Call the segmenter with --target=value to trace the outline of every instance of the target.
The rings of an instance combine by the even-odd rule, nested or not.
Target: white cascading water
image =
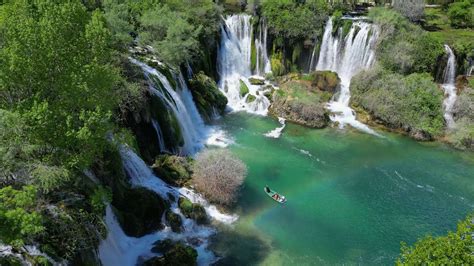
[[[453,118],[453,114],[452,109],[457,98],[457,94],[455,85],[455,81],[456,61],[454,53],[448,45],[443,45],[448,55],[447,65],[444,71],[444,80],[442,86],[444,90],[446,97],[443,104],[445,110],[444,117],[448,128],[452,128],[455,126],[455,122]]]
[[[262,19],[259,24],[257,37],[255,39],[256,55],[256,59],[255,74],[259,76],[263,76],[271,71],[271,66],[267,51],[267,38],[268,32],[265,19]]]
[[[359,21],[354,21],[352,26],[346,37],[342,39],[342,31],[340,28],[337,36],[333,36],[333,25],[332,18],[329,18],[325,28],[316,70],[328,70],[336,72],[341,80],[340,92],[338,98],[331,101],[328,105],[328,109],[335,114],[331,116],[331,120],[338,122],[341,128],[347,124],[362,131],[375,135],[379,135],[377,133],[364,124],[356,120],[355,112],[349,107],[350,95],[350,86],[351,78],[361,70],[369,68],[375,62],[375,46],[378,35],[378,31],[375,25]]]
[[[164,139],[161,128],[158,122],[154,119],[152,119],[152,124],[154,128],[157,135],[158,142],[159,146],[160,152],[162,152],[166,151],[166,146],[164,140]]]
[[[219,88],[225,95],[228,99],[228,105],[232,110],[237,111],[244,110],[248,112],[266,116],[270,102],[264,95],[262,90],[263,86],[255,85],[250,84],[248,78],[252,76],[251,61],[252,31],[251,16],[245,14],[229,15],[221,27],[221,43],[218,52],[218,71],[220,75]],[[262,75],[271,71],[270,62],[268,58],[266,45],[267,31],[265,24],[262,21],[259,31],[259,36],[255,40],[257,63],[255,74]],[[240,90],[241,82],[245,83],[249,90],[249,94],[241,95]],[[248,96],[256,98],[252,101],[248,100]]]
[[[286,119],[279,117],[278,116],[278,120],[281,126],[274,129],[264,134],[264,136],[272,138],[279,138],[281,135],[283,130],[286,126]]]
[[[190,92],[182,78],[181,73],[176,80],[177,87],[175,91],[166,77],[157,70],[135,59],[131,58],[130,59],[133,63],[141,67],[149,81],[149,88],[151,93],[161,98],[172,111],[180,126],[184,144],[179,150],[179,154],[183,155],[192,154],[196,152],[203,147],[202,141],[206,135],[206,129],[203,121],[198,112],[193,100]],[[162,86],[156,84],[152,77],[158,78]]]
[[[126,147],[121,147],[120,152],[126,173],[130,177],[130,181],[133,186],[146,188],[158,194],[164,199],[168,200],[171,205],[170,210],[180,216],[183,221],[183,232],[179,233],[173,232],[170,227],[165,227],[164,229],[139,238],[130,237],[125,234],[119,224],[110,206],[106,208],[106,224],[108,231],[107,238],[102,241],[99,246],[99,256],[104,266],[127,265],[136,265],[138,260],[145,260],[157,255],[150,251],[156,241],[163,240],[169,238],[175,241],[183,241],[197,250],[198,254],[197,261],[199,265],[208,265],[216,261],[215,255],[208,249],[209,241],[209,237],[215,233],[215,230],[211,227],[196,224],[194,221],[183,216],[177,204],[177,200],[180,196],[188,198],[191,202],[201,204],[205,209],[209,217],[216,221],[226,224],[230,224],[236,221],[238,217],[234,215],[229,215],[222,213],[214,206],[209,204],[203,197],[189,189],[172,187],[154,175],[152,171],[138,155]],[[173,196],[174,200],[169,196]],[[162,217],[164,223],[164,217]]]

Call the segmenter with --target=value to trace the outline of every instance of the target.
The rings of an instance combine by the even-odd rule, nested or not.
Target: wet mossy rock
[[[164,200],[159,197],[155,192],[142,188],[125,188],[119,193],[114,193],[112,204],[115,207],[117,216],[120,224],[126,234],[135,237],[140,237],[158,230],[162,229],[161,218],[167,206]]]
[[[262,78],[255,77],[251,77],[247,80],[249,80],[250,84],[255,85],[263,85],[265,84],[265,80]]]
[[[166,239],[153,244],[155,245],[152,249],[153,252],[164,254],[162,256],[158,256],[150,259],[144,262],[144,266],[163,266],[167,265],[180,266],[188,266],[197,265],[197,258],[198,254],[195,249],[181,242],[173,243],[171,239]]]
[[[192,159],[188,157],[184,157],[173,155],[159,155],[152,166],[154,173],[166,182],[172,185],[177,186],[183,186],[191,178],[192,170],[191,171],[192,163]]]
[[[218,89],[216,82],[206,75],[201,71],[189,80],[190,87],[193,98],[200,113],[205,119],[205,120],[210,121],[216,110],[221,116],[224,112],[227,104],[227,99],[223,93]]]
[[[311,81],[297,78],[292,75],[288,77],[282,77],[283,82],[280,85],[280,89],[274,92],[272,98],[272,103],[269,109],[269,113],[274,116],[285,118],[287,121],[313,128],[322,128],[327,126],[330,120],[328,110],[324,107],[333,95],[329,92],[311,89]]]
[[[21,261],[17,258],[13,256],[3,256],[1,257],[0,258],[0,265],[5,266],[20,266],[22,265]]]
[[[240,82],[240,96],[242,97],[246,95],[248,92],[249,94],[249,89],[245,82],[242,80],[238,81]]]
[[[205,224],[209,222],[206,212],[203,206],[196,204],[193,203],[187,199],[183,197],[179,197],[178,205],[181,211],[185,217],[195,220],[198,224]]]
[[[335,93],[337,90],[339,86],[341,81],[337,74],[337,73],[329,71],[315,71],[310,74],[311,82],[311,89],[315,90],[326,91],[333,93]]]
[[[166,221],[169,226],[170,226],[173,232],[180,233],[182,230],[182,221],[181,216],[169,210],[167,210],[165,214]]]
[[[251,94],[249,94],[246,99],[246,103],[251,103],[255,101],[256,100],[256,96],[255,96]]]

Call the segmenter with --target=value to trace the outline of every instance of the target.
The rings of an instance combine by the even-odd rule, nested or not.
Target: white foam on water
[[[278,116],[278,120],[281,125],[280,127],[275,128],[275,129],[263,134],[264,136],[272,138],[279,138],[281,135],[283,130],[286,126],[286,119],[279,117]]]

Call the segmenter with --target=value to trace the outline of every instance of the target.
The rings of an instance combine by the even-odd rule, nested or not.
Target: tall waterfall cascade
[[[447,65],[444,71],[444,78],[442,86],[444,90],[445,94],[445,99],[443,103],[444,109],[445,110],[444,117],[448,128],[452,128],[455,126],[455,122],[453,118],[453,112],[452,110],[457,97],[455,83],[456,59],[453,51],[448,45],[444,45],[445,50],[448,55]]]
[[[264,95],[265,90],[268,90],[268,82],[264,85],[253,85],[249,82],[249,78],[253,75],[258,76],[262,76],[271,71],[271,67],[267,52],[267,29],[265,21],[261,21],[256,31],[255,40],[251,41],[254,33],[251,21],[252,16],[244,14],[238,14],[226,17],[221,28],[221,40],[220,47],[218,51],[218,60],[217,65],[220,76],[219,88],[225,95],[228,99],[228,106],[235,111],[245,111],[262,115],[266,115],[270,102]],[[252,47],[254,47],[255,65],[252,71]],[[248,88],[248,92],[240,90],[242,86]]]
[[[227,146],[226,140],[222,137],[218,138],[224,134],[220,130],[206,126],[195,105],[192,95],[185,82],[183,75],[179,71],[174,78],[174,82],[177,86],[173,88],[168,78],[157,70],[138,60],[130,58],[133,63],[141,67],[149,82],[149,89],[152,94],[160,98],[173,113],[177,120],[180,127],[182,136],[185,144],[176,152],[182,155],[191,155],[203,148],[205,144],[221,146]],[[160,126],[156,121],[152,121],[154,127],[159,141],[160,149],[165,150],[163,146],[165,145]]]
[[[229,215],[218,211],[216,207],[208,203],[202,196],[187,188],[177,188],[169,185],[153,174],[152,170],[143,161],[140,157],[127,147],[122,147],[120,151],[125,171],[130,178],[132,186],[139,187],[143,187],[155,192],[170,203],[170,210],[180,216],[183,222],[183,231],[180,233],[174,233],[168,225],[162,230],[138,238],[127,236],[121,228],[113,211],[111,206],[107,206],[105,219],[108,232],[107,238],[102,241],[99,246],[99,258],[104,266],[127,265],[134,265],[141,260],[145,260],[157,255],[152,252],[151,249],[156,241],[163,240],[169,238],[175,241],[183,241],[197,250],[198,254],[197,261],[199,265],[207,265],[211,264],[217,260],[216,256],[208,249],[209,241],[209,237],[215,233],[215,229],[211,227],[197,224],[194,220],[186,218],[181,212],[178,206],[177,201],[179,197],[184,197],[188,199],[192,202],[201,204],[205,209],[209,217],[216,221],[226,224],[230,224],[236,221],[238,217],[234,215]],[[163,216],[163,224],[166,224]]]
[[[339,123],[341,128],[347,124],[353,127],[370,134],[378,135],[377,133],[364,124],[356,120],[355,112],[349,107],[350,95],[350,83],[352,77],[362,70],[371,67],[375,60],[375,47],[378,34],[377,26],[361,21],[354,21],[350,30],[345,38],[342,37],[342,29],[339,29],[336,36],[333,35],[333,22],[331,17],[326,23],[318,61],[316,65],[316,70],[328,70],[336,72],[341,80],[340,92],[337,98],[333,100],[328,104],[328,109],[333,113],[331,120]]]

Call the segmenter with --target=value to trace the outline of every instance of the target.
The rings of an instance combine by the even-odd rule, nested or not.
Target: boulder
[[[251,103],[255,101],[256,100],[256,96],[255,96],[251,94],[249,94],[246,99],[246,103]]]
[[[245,82],[241,80],[239,81],[240,83],[240,89],[239,87],[240,92],[240,96],[243,97],[248,93],[249,93],[249,89]]]
[[[191,79],[189,80],[190,88],[193,98],[200,113],[204,118],[205,120],[209,121],[211,120],[215,110],[217,110],[218,113],[223,114],[225,110],[227,103],[227,99],[223,93],[219,90],[215,81],[206,75],[202,71],[197,74]]]
[[[256,77],[251,77],[247,80],[249,80],[250,84],[255,85],[263,85],[265,84],[265,80],[264,78]]]
[[[166,205],[165,201],[158,196],[155,192],[142,188],[125,188],[121,191],[116,191],[113,195],[112,205],[116,208],[116,212],[118,220],[122,228],[127,235],[135,237],[140,237],[163,228],[161,221]]]
[[[152,166],[153,172],[163,180],[168,183],[175,186],[183,186],[191,177],[192,169],[191,171],[192,164],[192,160],[191,158],[165,154],[157,156],[155,162]]]
[[[290,80],[280,85],[280,90],[275,90],[272,96],[272,103],[269,109],[269,113],[275,116],[284,118],[290,122],[296,123],[305,126],[315,128],[322,128],[327,126],[330,120],[328,111],[325,107],[326,102],[330,99],[331,95],[330,93],[321,91],[314,91],[310,89],[311,84],[307,81],[301,80]]]
[[[156,245],[151,251],[158,252],[164,255],[160,256],[154,257],[144,262],[144,266],[162,266],[166,265],[187,266],[197,265],[197,258],[198,254],[195,249],[181,242],[174,243],[169,239],[167,239],[154,244]]]
[[[173,232],[175,232],[180,233],[182,230],[182,221],[181,216],[169,210],[167,210],[165,214],[165,217],[168,224],[171,228]]]
[[[195,220],[198,224],[205,224],[209,222],[206,212],[203,206],[196,204],[193,203],[187,199],[183,197],[180,197],[178,201],[178,205],[183,215],[188,218]]]
[[[339,87],[341,81],[337,74],[337,73],[329,71],[315,71],[310,74],[311,80],[311,89],[313,90],[328,91],[328,92],[335,93]]]

